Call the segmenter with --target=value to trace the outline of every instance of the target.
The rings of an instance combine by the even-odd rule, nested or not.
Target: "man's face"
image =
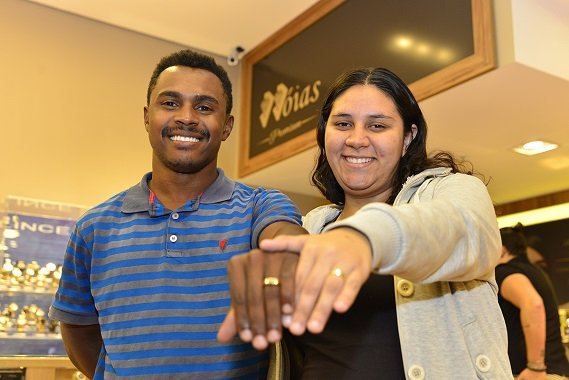
[[[178,173],[192,174],[200,172],[205,168],[215,170],[217,163],[217,155],[222,141],[226,140],[230,134],[233,126],[233,117],[226,114],[226,99],[221,82],[217,76],[207,70],[190,68],[183,66],[172,66],[161,73],[151,94],[149,103],[144,110],[145,125],[153,151],[153,170],[161,168]]]

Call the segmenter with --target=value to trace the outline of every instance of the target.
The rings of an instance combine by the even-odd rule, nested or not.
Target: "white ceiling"
[[[569,189],[569,77],[547,70],[543,66],[521,63],[514,61],[481,76],[420,102],[430,128],[429,148],[450,150],[474,163],[476,169],[490,179],[489,189],[495,203],[500,204]],[[151,0],[31,0],[38,3],[223,56],[227,56],[235,46],[242,46],[248,51],[314,4],[316,0],[207,0],[170,0],[166,2]],[[264,185],[302,194],[317,195],[317,191],[310,185],[307,174],[313,167],[315,150],[311,149],[242,179],[247,183]],[[513,152],[511,148],[534,139],[543,139],[559,144],[559,149],[537,156],[522,156]],[[569,25],[569,3],[561,0],[542,0],[533,4],[554,15],[561,24]],[[555,31],[554,48],[547,52],[550,64],[559,53],[564,60],[569,51],[569,33],[562,35]],[[519,9],[526,0],[511,0]],[[555,63],[569,69],[569,61]]]

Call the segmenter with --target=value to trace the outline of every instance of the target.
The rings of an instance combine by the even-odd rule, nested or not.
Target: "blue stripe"
[[[261,355],[256,357],[241,360],[237,362],[199,363],[199,365],[189,366],[186,364],[155,366],[150,366],[131,368],[121,368],[119,369],[115,368],[115,370],[119,376],[141,376],[153,374],[183,373],[214,371],[221,371],[245,367],[262,362],[267,359]]]
[[[136,312],[163,310],[197,309],[201,310],[225,307],[230,307],[230,299],[215,299],[217,300],[199,301],[190,301],[186,302],[176,301],[168,301],[145,303],[130,304],[107,308],[99,311],[100,317],[106,317],[119,314],[126,314]]]
[[[217,332],[182,332],[176,331],[174,332],[167,332],[143,334],[129,336],[125,336],[113,338],[107,338],[105,345],[108,346],[135,344],[165,341],[209,341],[207,340],[215,341],[216,339]]]
[[[121,283],[126,283],[136,281],[149,281],[161,279],[175,280],[178,279],[190,279],[205,278],[223,276],[227,274],[227,268],[218,269],[195,271],[182,271],[178,272],[174,271],[167,271],[151,272],[127,274],[120,274],[101,280],[92,283],[92,289],[99,289],[108,286]]]

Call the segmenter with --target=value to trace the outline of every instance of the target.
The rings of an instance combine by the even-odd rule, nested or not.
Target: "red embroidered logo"
[[[220,247],[222,252],[224,252],[225,248],[227,245],[227,240],[220,240],[219,243],[219,247]]]

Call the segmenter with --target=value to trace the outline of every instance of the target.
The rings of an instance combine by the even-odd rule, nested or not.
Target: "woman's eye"
[[[386,128],[386,126],[379,124],[374,124],[370,126],[370,129],[373,130],[382,130]]]
[[[350,123],[346,122],[338,122],[336,123],[336,127],[337,127],[341,129],[346,129],[350,127]]]

